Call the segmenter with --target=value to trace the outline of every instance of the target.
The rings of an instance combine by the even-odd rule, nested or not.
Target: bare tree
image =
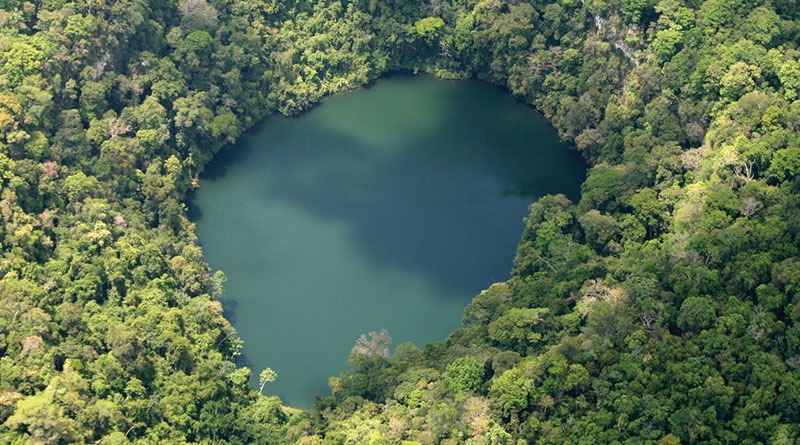
[[[350,354],[360,355],[369,358],[376,357],[388,358],[389,354],[389,344],[392,342],[386,330],[382,330],[379,332],[370,331],[368,335],[361,335],[352,349]]]
[[[754,179],[755,171],[756,164],[754,160],[746,160],[743,165],[737,164],[733,164],[733,170],[736,177],[745,183],[749,183]]]
[[[205,0],[181,0],[179,4],[179,9],[184,20],[184,24],[200,25],[207,28],[211,28],[216,24],[218,17],[218,13],[214,7]]]
[[[642,322],[647,329],[648,330],[652,330],[655,326],[655,325],[659,318],[657,310],[647,310],[642,312],[640,316]]]
[[[762,204],[754,197],[747,197],[744,201],[742,207],[741,212],[744,217],[749,218],[756,213],[762,208]]]

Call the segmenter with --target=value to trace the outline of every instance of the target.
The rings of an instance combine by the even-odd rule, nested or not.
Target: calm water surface
[[[326,380],[347,367],[348,353],[360,334],[387,328],[395,346],[408,340],[423,348],[426,342],[443,340],[460,323],[461,312],[472,297],[495,281],[508,279],[528,204],[543,194],[566,193],[576,200],[585,167],[577,154],[558,142],[557,135],[541,116],[496,87],[475,81],[449,82],[422,76],[395,76],[377,82],[371,88],[334,96],[298,118],[270,117],[242,138],[240,143],[217,156],[207,169],[191,205],[198,235],[209,264],[227,274],[225,310],[244,342],[241,364],[252,368],[255,381],[260,370],[268,366],[278,373],[277,381],[266,386],[265,393],[279,395],[288,406],[309,407],[316,396],[330,394]]]

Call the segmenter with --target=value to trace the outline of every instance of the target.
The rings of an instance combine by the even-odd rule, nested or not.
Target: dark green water
[[[268,366],[278,373],[278,380],[266,386],[265,393],[280,395],[287,405],[308,407],[316,394],[328,395],[327,378],[346,368],[348,353],[360,334],[387,328],[395,346],[408,340],[423,348],[426,342],[443,340],[460,322],[460,315],[470,299],[495,281],[508,279],[528,205],[542,194],[565,193],[576,199],[585,168],[578,155],[560,143],[554,131],[541,116],[500,89],[477,81],[451,82],[425,77],[396,76],[378,81],[373,87],[331,97],[312,110],[297,118],[270,117],[243,138],[234,148],[219,155],[207,169],[192,204],[199,239],[210,265],[227,273],[225,311],[244,341],[242,365],[250,366],[256,379],[260,370]]]

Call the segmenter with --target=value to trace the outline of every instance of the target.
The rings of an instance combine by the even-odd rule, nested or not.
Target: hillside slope
[[[798,197],[800,190],[800,65],[797,49],[800,9],[794,1],[511,1],[352,2],[206,1],[33,2],[9,0],[0,9],[0,242],[0,443],[402,443],[793,443],[800,439],[800,257]],[[517,254],[513,279],[481,292],[465,310],[464,325],[443,344],[400,345],[390,359],[378,353],[385,339],[378,334],[351,355],[353,369],[330,381],[333,393],[308,414],[291,411],[249,387],[250,370],[234,365],[241,343],[221,311],[224,275],[209,272],[182,203],[208,159],[266,114],[304,111],[324,95],[358,87],[394,68],[429,71],[448,78],[476,76],[501,85],[542,112],[591,166],[578,203],[553,195],[533,204]]]

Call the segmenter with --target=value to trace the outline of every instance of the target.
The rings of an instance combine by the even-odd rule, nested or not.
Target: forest
[[[796,0],[74,0],[0,1],[0,443],[415,444],[791,444],[800,442],[800,7]],[[307,411],[292,410],[250,386],[252,370],[235,365],[242,343],[222,312],[225,274],[209,270],[184,204],[209,159],[267,115],[301,113],[326,95],[359,87],[396,69],[431,73],[446,79],[478,78],[501,86],[542,113],[588,163],[587,177],[578,203],[557,194],[531,204],[510,280],[492,285],[465,307],[462,326],[441,343],[397,345],[390,356],[387,335],[372,332],[357,343],[350,356],[351,368],[330,379],[331,391]]]

